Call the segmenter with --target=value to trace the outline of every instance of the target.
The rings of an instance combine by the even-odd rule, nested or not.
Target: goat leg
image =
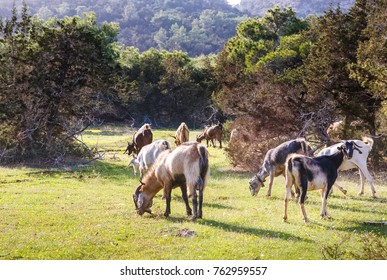
[[[303,215],[303,218],[305,222],[306,223],[310,222],[309,221],[308,217],[307,217],[304,205],[305,204],[300,202],[299,204],[301,211]]]
[[[186,206],[186,210],[187,216],[191,216],[192,214],[192,209],[190,208],[187,194],[187,188],[186,184],[183,184],[181,187],[183,201],[184,201]]]
[[[192,196],[193,211],[193,215],[191,219],[193,221],[195,221],[197,217],[198,203],[196,190],[195,190]]]
[[[306,178],[301,178],[301,187],[299,200],[299,204],[303,217],[303,218],[306,224],[309,220],[308,217],[307,217],[304,205],[305,200],[307,191],[307,183]]]
[[[286,222],[288,218],[288,204],[289,198],[291,194],[291,186],[293,185],[290,185],[290,189],[287,185],[286,188],[286,190],[284,202],[284,211],[283,222]]]
[[[203,192],[202,188],[200,189],[199,190],[199,206],[197,215],[198,216],[196,217],[201,219],[202,217],[202,213],[203,197]]]
[[[166,200],[166,209],[164,215],[166,217],[168,217],[169,216],[171,212],[170,208],[171,198],[171,194],[172,188],[168,187],[164,187],[164,192]]]

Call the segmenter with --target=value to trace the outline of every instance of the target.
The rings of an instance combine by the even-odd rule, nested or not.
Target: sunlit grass
[[[134,210],[132,195],[138,183],[138,178],[127,165],[131,158],[123,153],[132,136],[132,130],[125,127],[104,127],[88,129],[81,137],[84,142],[99,149],[104,159],[91,162],[85,166],[75,166],[58,169],[18,168],[0,167],[0,259],[219,259],[323,259],[322,251],[324,247],[342,243],[340,250],[347,252],[342,258],[355,258],[362,255],[362,241],[366,233],[372,232],[387,246],[385,226],[372,226],[364,224],[365,221],[381,221],[386,218],[387,202],[386,182],[376,182],[378,199],[371,199],[369,189],[363,197],[357,196],[359,178],[340,178],[341,184],[350,192],[345,196],[336,190],[328,201],[328,210],[333,219],[324,221],[319,218],[321,200],[318,192],[310,192],[305,207],[311,222],[305,226],[297,203],[293,200],[289,207],[289,223],[282,223],[284,190],[284,178],[276,178],[271,198],[266,197],[267,188],[263,188],[257,197],[251,197],[248,188],[248,180],[253,174],[234,170],[221,149],[209,147],[211,174],[204,196],[203,219],[192,222],[185,215],[185,208],[179,189],[173,190],[171,207],[172,213],[168,219],[164,219],[165,201],[161,200],[161,193],[154,198],[153,215],[138,216]],[[173,130],[154,130],[154,139],[167,139],[173,144]],[[196,232],[193,237],[185,238],[178,235],[183,228]],[[190,138],[194,140],[199,132],[193,131]],[[351,242],[340,242],[349,236]]]

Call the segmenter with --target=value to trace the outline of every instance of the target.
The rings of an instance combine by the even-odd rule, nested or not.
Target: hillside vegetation
[[[324,13],[330,6],[335,7],[339,5],[342,9],[342,10],[346,11],[354,4],[355,0],[312,0],[314,1],[306,0],[241,0],[239,5],[235,6],[235,7],[243,12],[249,13],[256,16],[263,16],[267,10],[277,5],[282,8],[292,7],[295,12],[296,12],[298,17],[304,18],[311,14],[320,15]]]
[[[120,28],[119,41],[128,46],[136,46],[141,52],[153,47],[170,51],[179,50],[186,52],[191,56],[218,52],[226,41],[235,34],[235,28],[239,22],[247,18],[242,13],[228,5],[226,0],[191,0],[187,1],[173,0],[127,0],[121,1],[107,0],[101,1],[81,0],[67,1],[61,0],[41,1],[25,0],[32,13],[45,20],[54,17],[62,18],[66,16],[81,16],[86,12],[94,12],[99,22],[117,22]],[[12,1],[7,1],[5,8],[0,8],[0,15],[5,14],[11,15]],[[16,2],[20,4],[21,0]]]
[[[105,21],[118,23],[120,28],[119,41],[128,46],[135,46],[141,51],[145,51],[152,47],[163,49],[170,51],[179,50],[186,52],[191,56],[195,56],[203,54],[217,53],[221,50],[225,42],[231,37],[235,35],[236,26],[248,17],[263,16],[267,10],[277,5],[283,8],[292,7],[297,13],[297,17],[305,17],[310,14],[316,14],[321,15],[328,7],[331,2],[334,8],[338,3],[344,11],[348,10],[355,0],[309,1],[304,0],[280,1],[242,0],[239,6],[231,7],[226,0],[191,0],[187,1],[175,0],[125,0],[121,1],[109,0],[100,1],[82,0],[74,0],[70,1],[62,0],[25,0],[32,13],[45,20],[51,17],[80,16],[85,12],[94,12],[99,23]],[[3,0],[0,9],[0,16],[10,16],[13,3],[20,7],[23,0]]]

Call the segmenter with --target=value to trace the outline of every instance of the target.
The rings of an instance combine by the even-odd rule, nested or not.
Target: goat
[[[205,128],[204,132],[197,136],[196,140],[198,141],[196,142],[200,142],[204,139],[206,139],[207,143],[207,148],[209,145],[209,141],[211,141],[213,147],[216,147],[215,143],[214,145],[214,140],[216,140],[219,142],[220,146],[221,149],[222,147],[222,132],[223,128],[222,124],[219,124],[217,125]]]
[[[198,218],[202,218],[203,193],[205,188],[209,172],[208,151],[204,146],[196,142],[185,142],[172,151],[168,150],[161,153],[152,167],[144,177],[137,188],[133,197],[134,202],[137,213],[141,215],[145,212],[151,213],[150,207],[152,206],[153,197],[163,188],[163,195],[166,199],[166,209],[164,215],[166,218],[171,214],[170,206],[172,189],[180,185],[182,196],[186,206],[186,211],[187,215],[192,215],[192,220]],[[189,205],[188,198],[192,196],[193,212]]]
[[[231,140],[236,138],[238,134],[238,130],[235,128],[231,130],[230,135],[229,141],[231,142]]]
[[[171,146],[169,141],[160,139],[155,141],[150,144],[144,146],[139,153],[137,158],[133,158],[129,164],[128,166],[133,165],[134,174],[136,175],[136,169],[138,169],[140,174],[140,178],[144,177],[143,176],[143,170],[148,170],[153,164],[161,152],[165,151],[166,150],[171,149]]]
[[[139,155],[137,154],[141,151],[142,147],[153,142],[153,135],[149,124],[144,124],[133,136],[132,144],[128,142],[128,145],[124,153],[128,152],[128,155],[134,154]]]
[[[338,175],[338,169],[343,162],[344,158],[351,159],[353,155],[353,150],[358,150],[353,141],[346,141],[336,148],[336,152],[331,155],[320,156],[314,158],[303,155],[292,154],[287,158],[285,166],[286,173],[285,182],[286,191],[285,198],[285,203],[283,221],[287,221],[288,217],[287,212],[288,202],[293,184],[300,190],[299,204],[305,222],[308,222],[308,218],[305,211],[304,203],[307,191],[314,190],[320,190],[322,202],[321,214],[321,218],[329,218],[327,210],[327,198]]]
[[[370,173],[367,168],[367,158],[373,146],[374,142],[372,138],[367,137],[363,137],[362,140],[346,140],[348,141],[352,141],[357,148],[358,152],[354,153],[352,159],[345,159],[342,164],[339,168],[339,171],[347,170],[355,168],[359,168],[360,178],[360,189],[358,195],[364,195],[364,190],[365,180],[367,180],[370,186],[371,193],[373,198],[376,198],[376,192],[373,183],[373,179]],[[341,144],[341,142],[332,146],[322,149],[316,156],[326,155],[330,155],[334,153]],[[339,188],[345,195],[347,191],[335,183],[335,186]]]
[[[307,155],[309,148],[304,138],[297,138],[297,139],[288,141],[283,143],[276,147],[269,150],[266,154],[262,165],[258,172],[249,182],[251,195],[253,196],[257,195],[261,187],[264,187],[265,178],[269,176],[269,184],[267,196],[271,196],[271,192],[274,179],[274,177],[281,175],[285,176],[285,164],[287,156],[293,153]]]
[[[175,138],[175,145],[178,146],[185,142],[188,142],[189,140],[189,131],[188,127],[185,122],[182,122],[176,131],[175,136],[171,136]]]

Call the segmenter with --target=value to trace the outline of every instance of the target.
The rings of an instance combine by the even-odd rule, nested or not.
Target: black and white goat
[[[269,177],[269,184],[267,196],[271,196],[271,192],[274,178],[282,174],[285,176],[285,163],[287,156],[293,153],[307,155],[309,148],[304,138],[297,138],[297,139],[288,141],[283,143],[276,147],[268,151],[265,156],[264,161],[260,169],[256,175],[249,181],[251,195],[253,196],[257,195],[261,187],[264,187],[264,184],[266,177]]]
[[[288,202],[293,184],[300,190],[299,205],[305,222],[308,222],[308,218],[305,211],[304,203],[307,191],[316,190],[320,190],[322,202],[321,218],[325,218],[329,217],[327,210],[327,199],[330,191],[338,175],[338,170],[344,159],[351,159],[353,155],[353,151],[358,149],[353,141],[346,141],[339,146],[338,146],[335,153],[331,155],[321,156],[313,158],[306,156],[294,154],[289,156],[286,161],[286,183],[285,206],[283,220],[287,221],[288,217],[287,212],[288,206]]]
[[[358,168],[360,175],[360,189],[357,195],[363,195],[365,182],[367,180],[369,184],[371,192],[372,197],[376,199],[376,192],[373,183],[373,179],[367,167],[367,159],[370,152],[372,148],[374,142],[372,138],[367,137],[363,137],[362,141],[360,140],[346,140],[348,141],[352,141],[357,148],[351,159],[345,159],[341,165],[338,171],[350,170],[348,169]],[[341,143],[339,143],[323,149],[316,156],[326,155],[330,155],[336,152]],[[339,188],[345,195],[347,191],[340,186],[335,182],[335,186]]]

